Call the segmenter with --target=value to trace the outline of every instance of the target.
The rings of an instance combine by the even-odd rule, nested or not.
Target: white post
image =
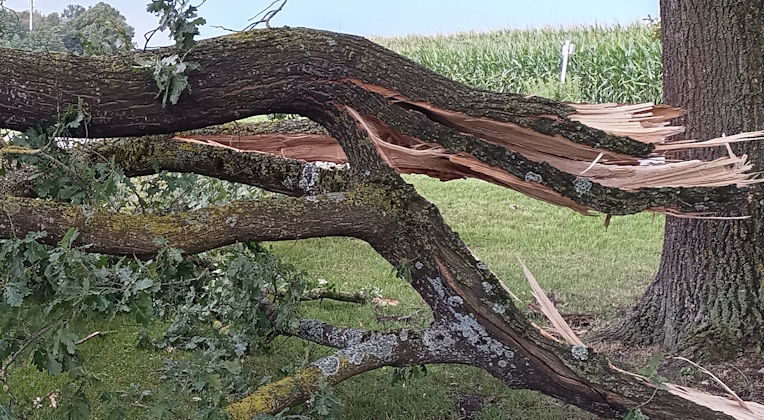
[[[571,44],[570,40],[565,40],[564,44],[563,44],[561,52],[562,58],[560,79],[560,83],[564,85],[566,78],[568,60],[569,56],[575,54],[575,44]]]
[[[33,29],[33,20],[34,4],[34,0],[29,0],[29,27],[30,33]]]

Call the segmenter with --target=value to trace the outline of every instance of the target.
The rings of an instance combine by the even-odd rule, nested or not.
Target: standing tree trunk
[[[703,220],[667,217],[665,239],[659,272],[630,317],[616,327],[621,337],[642,344],[658,344],[667,349],[703,359],[725,359],[761,342],[764,329],[761,288],[764,275],[764,214],[761,188],[753,187],[747,208],[741,209],[741,214],[751,217],[743,220]],[[764,2],[757,0],[730,1],[706,0],[662,0],[661,6],[664,78],[664,96],[666,103],[687,109],[681,121],[686,128],[686,138],[704,139],[764,128],[764,56],[761,49],[764,44]],[[757,168],[764,163],[764,150],[759,142],[733,145],[735,155],[747,154]],[[699,149],[682,153],[682,158],[712,159],[728,155],[724,149]]]

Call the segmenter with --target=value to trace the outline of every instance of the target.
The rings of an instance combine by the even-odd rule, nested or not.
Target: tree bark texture
[[[653,419],[754,419],[764,408],[753,404],[754,414],[722,399],[692,399],[684,389],[661,390],[646,381],[612,368],[605,357],[581,345],[573,346],[548,339],[522,315],[493,272],[470,252],[437,211],[395,172],[397,154],[428,151],[490,173],[525,192],[581,211],[596,210],[620,215],[648,210],[694,213],[698,211],[730,212],[747,201],[748,193],[733,184],[747,185],[749,176],[742,160],[725,160],[718,176],[678,178],[685,168],[635,184],[623,183],[646,172],[634,170],[640,160],[664,146],[662,123],[677,111],[653,106],[621,109],[567,105],[548,100],[474,90],[444,78],[362,38],[303,29],[278,29],[241,33],[200,43],[186,58],[202,67],[189,75],[193,87],[176,105],[162,109],[154,97],[152,76],[132,69],[134,55],[95,58],[1,50],[0,78],[0,127],[22,130],[55,113],[59,106],[85,98],[91,118],[87,134],[100,137],[170,134],[263,113],[299,113],[320,124],[340,147],[349,166],[334,171],[277,154],[242,153],[192,140],[130,139],[101,145],[136,174],[146,174],[154,159],[166,169],[195,171],[286,193],[293,197],[244,202],[170,215],[130,215],[30,198],[5,197],[1,202],[9,222],[0,222],[0,237],[20,236],[30,231],[47,230],[50,243],[59,240],[70,226],[80,229],[79,241],[92,251],[147,256],[158,250],[151,239],[160,236],[187,252],[198,252],[237,241],[276,240],[338,235],[362,238],[394,266],[411,260],[411,284],[433,311],[434,322],[422,331],[389,334],[369,332],[367,340],[335,341],[338,353],[318,361],[302,375],[262,389],[230,409],[237,420],[300,402],[299,398],[281,393],[296,384],[309,391],[320,377],[332,383],[373,368],[428,363],[462,363],[482,368],[512,387],[537,390],[602,416],[616,419],[637,406]],[[299,335],[318,340],[334,327],[320,324]],[[703,162],[690,162],[690,172],[708,169]],[[590,178],[579,176],[590,166],[601,175]],[[175,51],[162,49],[156,53],[167,56]]]
[[[659,272],[630,317],[619,327],[621,336],[641,344],[658,344],[667,349],[687,354],[697,359],[728,359],[745,349],[756,348],[764,337],[764,314],[761,291],[764,268],[764,202],[760,186],[751,188],[752,198],[741,210],[749,219],[730,221],[667,218],[664,247]],[[761,51],[764,41],[764,2],[756,0],[728,1],[694,0],[662,0],[661,5],[663,47],[664,97],[668,104],[686,109],[688,113],[680,119],[690,138],[704,139],[764,128],[764,56]],[[757,167],[764,164],[764,149],[758,141],[733,145],[732,149],[736,155],[747,154]],[[727,154],[724,150],[701,149],[683,153],[682,158],[714,159]]]
[[[320,31],[281,29],[241,33],[200,43],[185,59],[201,64],[200,70],[189,71],[191,91],[183,94],[177,105],[162,108],[155,96],[156,85],[148,71],[135,71],[136,54],[86,58],[63,54],[38,54],[0,48],[0,57],[7,65],[0,67],[0,120],[5,128],[24,131],[42,119],[52,120],[64,104],[76,104],[83,98],[92,120],[78,134],[93,137],[137,136],[170,133],[224,123],[257,114],[298,113],[324,126],[343,148],[351,168],[386,166],[390,159],[376,157],[380,142],[374,140],[355,150],[346,147],[348,133],[358,134],[360,120],[375,132],[374,138],[390,138],[392,146],[429,148],[453,155],[473,172],[501,171],[498,177],[513,180],[503,184],[529,195],[583,212],[594,209],[613,214],[627,214],[645,210],[691,212],[733,210],[743,196],[734,188],[686,189],[681,186],[721,186],[744,182],[747,178],[736,173],[720,182],[709,185],[697,182],[708,175],[706,168],[698,168],[691,182],[668,184],[666,173],[658,178],[664,182],[624,183],[641,177],[631,172],[653,171],[650,167],[637,166],[638,158],[649,157],[663,137],[650,134],[673,110],[649,107],[633,112],[573,106],[541,98],[480,91],[452,81],[364,39]],[[611,125],[601,123],[604,117],[630,123]],[[585,177],[578,177],[594,160],[598,161]],[[334,118],[338,107],[348,110],[341,118]],[[594,176],[592,170],[605,172],[601,178]],[[599,163],[626,162],[627,166]],[[638,142],[626,135],[646,139]],[[592,128],[605,124],[605,130]],[[165,55],[177,52],[164,49]]]

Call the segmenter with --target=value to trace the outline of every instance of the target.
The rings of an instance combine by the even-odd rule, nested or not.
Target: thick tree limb
[[[341,191],[349,188],[350,182],[345,168],[304,162],[294,159],[277,157],[271,154],[261,153],[240,153],[236,149],[197,142],[148,136],[147,137],[91,142],[82,147],[89,160],[93,161],[114,159],[115,165],[123,169],[125,175],[133,177],[154,174],[156,169],[174,172],[193,173],[250,185],[271,191],[293,196],[313,195]],[[271,143],[278,140],[279,135],[264,135],[259,139],[265,143]]]
[[[643,166],[594,165],[584,161],[570,161],[549,155],[544,158],[575,174],[588,170],[593,182],[570,174],[551,165],[529,161],[506,150],[473,137],[447,130],[428,120],[419,122],[419,139],[385,126],[378,118],[367,116],[371,123],[366,126],[377,134],[371,137],[388,164],[400,173],[426,174],[444,180],[472,177],[514,189],[541,200],[571,208],[584,214],[596,209],[614,214],[627,214],[645,210],[660,212],[727,212],[737,210],[749,199],[734,186],[719,188],[707,188],[726,185],[730,176],[745,173],[751,167],[740,157],[710,162],[695,161]],[[258,125],[244,125],[240,132],[212,128],[185,133],[183,139],[191,139],[245,151],[257,151],[309,161],[315,160],[342,163],[347,161],[339,144],[328,142],[316,124],[304,123],[283,134],[282,141],[275,144],[263,142],[263,135],[251,135],[246,132]],[[450,153],[446,148],[428,146],[423,140],[434,142],[446,139],[467,148],[470,152]],[[413,117],[404,112],[395,116],[394,124]],[[500,157],[485,163],[472,155]],[[676,187],[684,183],[705,187],[691,189]],[[745,180],[740,183],[745,185],[756,180]],[[733,140],[752,138],[742,136]],[[586,190],[586,194],[579,194],[580,190]],[[427,134],[438,130],[437,135]]]
[[[342,350],[316,361],[309,367],[300,371],[293,376],[265,385],[240,401],[225,407],[234,420],[250,419],[256,414],[276,413],[307,400],[313,392],[317,391],[321,378],[330,384],[335,384],[361,373],[387,366],[402,367],[430,363],[437,361],[426,349],[421,336],[405,333],[406,340],[401,340],[397,333],[370,333]]]
[[[298,198],[290,198],[235,202],[225,205],[176,214],[164,215],[149,214],[139,215],[109,212],[105,210],[26,198],[6,197],[0,201],[6,217],[0,219],[0,237],[24,236],[28,232],[47,231],[47,236],[41,240],[51,244],[57,243],[72,226],[80,232],[75,245],[92,244],[91,251],[120,255],[152,256],[159,248],[152,240],[161,237],[168,240],[170,245],[190,253],[196,253],[241,241],[268,241],[330,236],[353,236],[364,239],[382,232],[392,232],[396,229],[386,224],[381,214],[356,193],[348,192]]]
[[[305,29],[280,29],[243,33],[201,42],[186,59],[201,63],[201,70],[190,72],[191,93],[185,93],[177,105],[163,109],[153,95],[154,84],[147,72],[133,72],[134,56],[84,58],[66,55],[45,55],[0,49],[0,57],[10,64],[0,69],[0,79],[10,81],[0,87],[0,126],[23,131],[40,119],[56,114],[61,104],[86,100],[92,119],[87,129],[91,136],[108,137],[168,133],[222,123],[251,115],[278,112],[303,114],[324,125],[343,147],[351,165],[373,171],[385,164],[368,149],[380,150],[383,145],[353,142],[361,131],[373,138],[391,138],[391,146],[440,148],[438,152],[469,175],[476,174],[535,197],[584,212],[592,209],[618,215],[646,210],[666,212],[725,212],[740,206],[739,197],[732,188],[684,190],[676,185],[689,187],[708,184],[700,174],[709,170],[708,164],[690,164],[644,180],[643,169],[616,169],[619,163],[635,164],[638,157],[648,157],[665,138],[678,130],[663,125],[679,112],[665,107],[568,105],[540,98],[480,91],[458,84],[362,38]],[[745,161],[731,159],[715,164],[720,176],[711,185],[746,184]],[[578,175],[596,159],[600,160],[584,179]],[[36,67],[42,56],[50,63],[42,72]],[[684,179],[667,185],[659,179]],[[158,54],[172,54],[173,50],[160,50]]]

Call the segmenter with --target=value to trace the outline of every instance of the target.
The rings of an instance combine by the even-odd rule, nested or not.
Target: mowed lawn
[[[533,298],[516,257],[522,258],[548,293],[555,293],[561,312],[594,314],[604,320],[611,319],[619,309],[626,308],[637,300],[657,270],[662,242],[664,217],[647,214],[612,218],[608,230],[604,226],[604,216],[586,217],[569,210],[542,203],[510,190],[475,180],[439,181],[423,176],[406,176],[420,193],[439,207],[446,220],[472,250],[527,304]],[[340,417],[351,419],[421,419],[460,418],[458,404],[470,397],[478,397],[482,404],[480,419],[587,419],[593,416],[534,392],[510,390],[497,380],[477,369],[458,366],[430,366],[426,375],[391,387],[392,369],[385,369],[356,377],[334,388],[344,402]],[[400,300],[399,308],[376,310],[383,315],[405,315],[422,309],[419,297],[407,283],[391,274],[392,267],[362,241],[346,238],[324,238],[272,244],[273,252],[307,272],[309,276],[325,279],[341,290],[353,291],[370,286],[380,287],[385,298]],[[325,301],[305,305],[305,315],[341,325],[383,329],[402,326],[394,323],[377,323],[373,305],[362,306]],[[308,345],[298,344],[293,338],[294,344],[286,344],[278,357],[283,363],[307,350],[314,350],[317,357],[327,352]],[[419,325],[429,322],[426,318],[418,318]]]
[[[526,304],[532,300],[531,293],[517,260],[522,257],[547,292],[556,294],[561,312],[580,312],[594,314],[604,320],[612,318],[618,310],[634,303],[657,270],[662,241],[663,217],[646,214],[613,218],[608,229],[604,228],[604,216],[589,217],[533,200],[513,191],[476,180],[439,181],[423,176],[406,176],[421,194],[438,206],[445,218],[479,258],[483,259]],[[594,419],[592,415],[532,391],[511,390],[479,369],[451,365],[427,367],[427,375],[392,385],[393,370],[388,368],[358,376],[333,388],[343,402],[339,415],[341,419],[456,419],[461,417],[460,406],[477,411],[474,418],[547,420]],[[275,254],[291,262],[314,278],[323,278],[343,291],[357,291],[364,287],[379,286],[384,297],[401,301],[395,308],[376,308],[372,304],[360,305],[327,301],[306,303],[303,308],[304,316],[322,319],[340,325],[379,329],[397,328],[406,325],[381,318],[415,313],[411,327],[427,325],[430,315],[410,285],[392,274],[391,267],[364,242],[347,238],[324,238],[269,244]],[[140,388],[156,392],[160,383],[158,371],[165,357],[184,358],[183,352],[145,351],[135,349],[136,333],[142,328],[126,315],[110,321],[92,321],[78,328],[80,337],[94,331],[116,331],[101,338],[94,338],[81,346],[89,370],[104,382],[100,387],[88,387],[88,393],[92,406],[91,419],[105,419],[109,411],[99,400],[100,392],[125,390],[132,384],[140,384]],[[246,361],[252,383],[257,383],[266,375],[275,381],[292,369],[327,354],[332,350],[291,338],[277,338],[272,355],[253,357]],[[18,397],[27,400],[42,396],[61,386],[64,378],[51,378],[27,364],[11,371],[11,384]],[[33,418],[47,419],[58,418],[52,409],[38,410]],[[135,407],[129,414],[130,418],[144,418],[147,410]],[[151,327],[151,333],[158,336],[170,320]]]

